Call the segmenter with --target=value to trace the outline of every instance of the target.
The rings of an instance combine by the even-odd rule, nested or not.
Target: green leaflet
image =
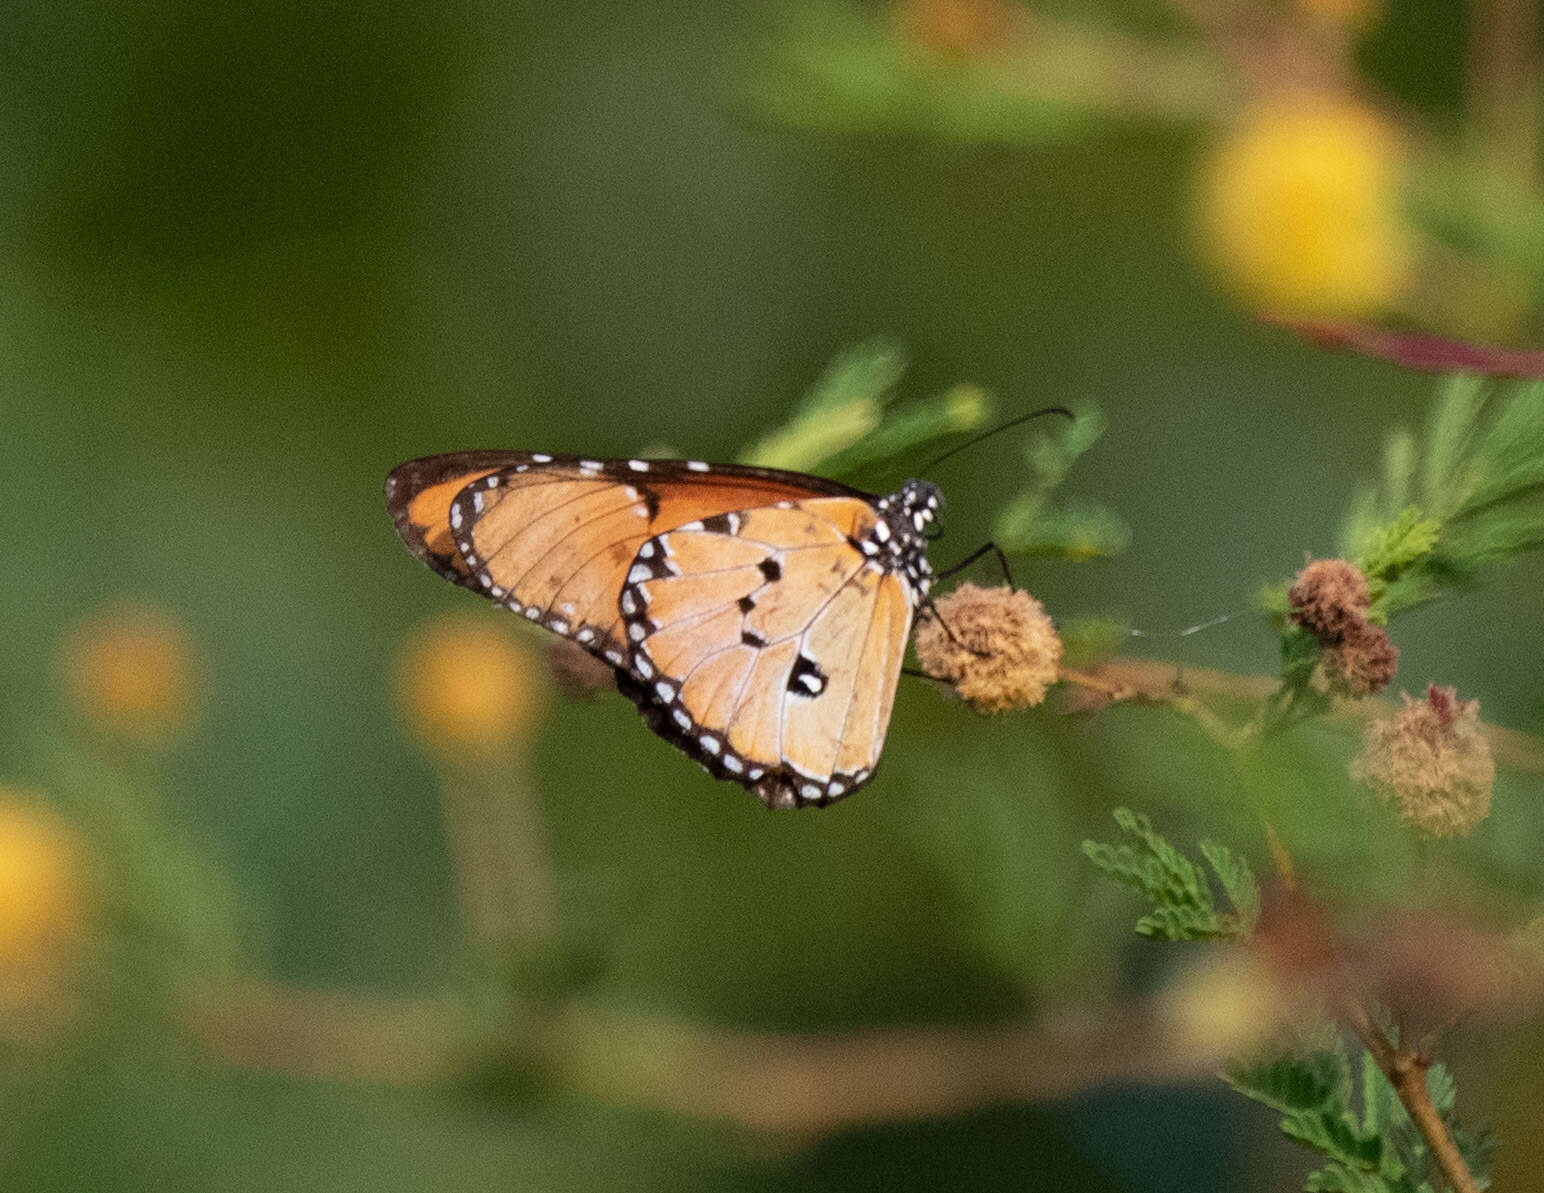
[[[993,538],[1005,551],[1078,560],[1109,556],[1124,550],[1130,540],[1130,530],[1119,516],[1101,503],[1079,498],[1053,504],[1052,494],[1064,481],[1079,457],[1095,444],[1106,428],[1105,418],[1097,409],[1086,405],[1074,409],[1074,420],[1052,420],[1029,444],[1025,452],[1032,482],[1007,503],[994,523]]]
[[[1085,839],[1082,852],[1107,875],[1150,899],[1155,907],[1137,921],[1135,929],[1141,935],[1164,940],[1208,940],[1248,938],[1258,921],[1260,906],[1258,884],[1247,862],[1217,842],[1203,841],[1199,848],[1218,877],[1234,911],[1218,912],[1206,873],[1153,830],[1149,818],[1120,807],[1113,814],[1118,826],[1135,844],[1112,845]]]
[[[1221,1076],[1233,1089],[1281,1114],[1279,1127],[1286,1136],[1324,1156],[1324,1166],[1307,1176],[1304,1189],[1312,1193],[1428,1193],[1443,1185],[1417,1130],[1371,1055],[1359,1049],[1356,1065],[1337,1035],[1325,1045],[1271,1051],[1250,1059],[1230,1063]],[[1428,1072],[1428,1088],[1481,1190],[1489,1187],[1490,1140],[1483,1133],[1472,1137],[1453,1119],[1454,1087],[1446,1068],[1435,1064]]]
[[[1342,530],[1341,549],[1366,572],[1373,589],[1374,615],[1384,618],[1437,596],[1444,588],[1479,581],[1487,569],[1544,542],[1544,384],[1494,382],[1465,375],[1446,379],[1432,405],[1422,441],[1404,427],[1392,432],[1386,442],[1380,480],[1358,488]]]
[[[921,450],[937,450],[953,437],[985,427],[996,405],[989,392],[965,382],[921,401],[897,405],[894,392],[907,367],[903,351],[891,338],[877,337],[839,353],[786,423],[762,436],[740,455],[741,463],[819,473],[857,483],[870,479],[890,485],[908,464],[915,467]],[[1052,505],[1051,497],[1079,457],[1100,438],[1106,423],[1096,408],[1083,407],[1072,420],[1054,419],[1025,446],[1030,484],[1007,502],[995,521],[994,540],[1007,552],[1080,560],[1108,556],[1126,548],[1131,531],[1117,515],[1099,503],[1081,500]]]
[[[905,373],[906,358],[899,344],[887,337],[877,337],[845,350],[834,359],[786,423],[758,439],[739,456],[742,463],[849,477],[862,469],[891,464],[910,451],[936,444],[949,436],[982,428],[991,415],[994,403],[990,395],[975,385],[959,384],[932,398],[896,407],[894,391]]]

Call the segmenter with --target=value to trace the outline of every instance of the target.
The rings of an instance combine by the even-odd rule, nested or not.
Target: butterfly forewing
[[[776,806],[830,802],[866,783],[877,764],[910,625],[911,598],[901,577],[858,549],[876,519],[867,500],[845,497],[808,499],[706,518],[652,538],[642,546],[621,597],[633,673],[668,721],[668,736],[722,777],[735,778]]]
[[[524,452],[474,452],[425,457],[399,466],[387,479],[387,502],[402,537],[412,551],[440,573],[572,639],[615,666],[627,666],[617,598],[636,551],[651,535],[685,522],[734,510],[808,496],[812,491],[846,495],[855,492],[835,482],[775,470],[687,461],[602,460]]]
[[[441,575],[465,586],[472,580],[456,546],[449,522],[451,504],[460,491],[472,482],[518,461],[518,454],[509,452],[471,452],[427,457],[406,462],[392,471],[386,480],[386,502],[401,537],[412,552]]]

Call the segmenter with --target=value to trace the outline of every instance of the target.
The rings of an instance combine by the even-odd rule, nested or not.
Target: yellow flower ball
[[[1210,154],[1200,175],[1198,212],[1203,252],[1225,284],[1247,303],[1275,314],[1296,317],[1347,317],[1373,314],[1394,299],[1408,271],[1410,249],[1398,207],[1402,155],[1393,132],[1371,113],[1348,102],[1332,98],[1301,96],[1272,100],[1249,115]]]
[[[544,703],[540,661],[503,627],[480,618],[458,614],[435,618],[417,627],[404,645],[398,663],[397,689],[404,720],[429,752],[449,758],[491,755],[526,741],[534,731]]]
[[[197,703],[197,655],[190,634],[176,617],[164,609],[144,604],[119,604],[102,609],[78,621],[66,635],[61,654],[62,679],[71,705],[88,721],[101,728],[145,742],[160,743],[182,735],[194,719]]]
[[[10,1040],[42,1040],[71,1019],[79,1007],[78,980],[93,917],[85,847],[73,828],[33,798],[12,789],[0,788],[0,1037]]]
[[[37,963],[78,935],[85,904],[82,876],[82,851],[76,834],[67,824],[32,800],[10,790],[0,788],[0,971]]]
[[[1186,1050],[1217,1058],[1248,1053],[1259,1048],[1291,1012],[1287,994],[1275,980],[1263,958],[1253,950],[1230,948],[1204,951],[1159,994],[1158,1009],[1173,1039]]]

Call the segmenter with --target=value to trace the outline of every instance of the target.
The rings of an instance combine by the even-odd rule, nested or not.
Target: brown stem
[[[538,947],[550,938],[554,915],[551,871],[540,808],[523,757],[508,755],[464,765],[445,764],[440,775],[441,802],[465,929],[471,943],[488,959],[504,962],[517,950]]]
[[[1538,89],[1542,72],[1538,49],[1539,13],[1535,0],[1476,0],[1471,7],[1472,32],[1468,68],[1470,97],[1482,150],[1493,169],[1532,182],[1536,177],[1539,150]]]
[[[1178,680],[1179,668],[1174,666],[1174,677],[1165,685],[1139,686],[1101,674],[1066,668],[1061,671],[1061,680],[1094,693],[1108,703],[1134,702],[1162,704],[1191,719],[1218,744],[1229,749],[1236,749],[1241,741],[1239,732],[1224,722],[1205,704],[1193,698]]]
[[[1183,690],[1179,695],[1194,702],[1218,703],[1246,709],[1267,699],[1280,683],[1276,677],[1237,675],[1211,669],[1187,666],[1172,661],[1118,657],[1106,660],[1090,671],[1063,670],[1065,681],[1098,694],[1105,703],[1160,703],[1176,706],[1175,677],[1183,673]],[[1523,774],[1544,774],[1544,741],[1525,732],[1486,725],[1482,728],[1499,766]],[[1398,707],[1396,701],[1379,698],[1339,701],[1328,717],[1330,723],[1358,725],[1387,716]],[[1223,726],[1227,735],[1235,733]]]
[[[1457,1193],[1479,1193],[1479,1189],[1430,1096],[1427,1079],[1430,1062],[1423,1053],[1392,1041],[1358,1000],[1348,999],[1343,1010],[1353,1030],[1391,1084],[1446,1180]]]
[[[1199,1080],[1224,1061],[1224,1053],[1187,1039],[1154,1007],[1105,1017],[963,1026],[890,1027],[837,1033],[780,1033],[713,1026],[574,1003],[559,1006],[534,1029],[527,1023],[503,1024],[507,1037],[478,1034],[501,1030],[452,999],[399,1000],[258,983],[208,993],[189,1010],[194,1034],[214,1062],[240,1069],[312,1076],[332,1081],[413,1086],[452,1081],[493,1046],[530,1047],[559,1085],[612,1104],[664,1111],[807,1140],[873,1123],[930,1120],[994,1105],[1062,1098],[1099,1085]]]

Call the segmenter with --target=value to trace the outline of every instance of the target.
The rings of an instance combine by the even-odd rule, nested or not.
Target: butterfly
[[[827,805],[871,781],[881,753],[914,616],[926,600],[934,576],[926,557],[927,531],[941,504],[940,490],[928,481],[910,480],[890,496],[876,496],[814,475],[692,460],[595,459],[538,453],[493,451],[437,455],[408,461],[390,472],[385,489],[387,507],[407,548],[435,571],[575,643],[613,668],[618,688],[635,703],[650,728],[720,778],[740,783],[773,808]]]

